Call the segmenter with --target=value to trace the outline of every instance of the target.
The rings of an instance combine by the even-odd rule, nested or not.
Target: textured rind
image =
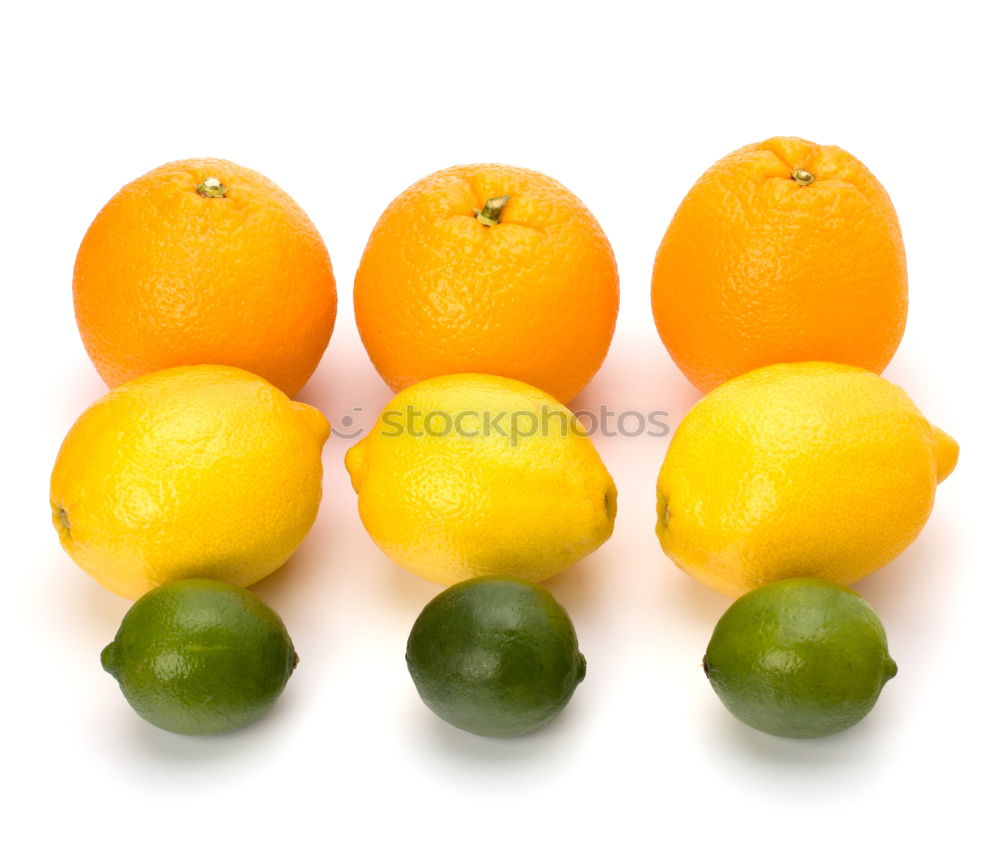
[[[190,577],[210,577],[243,586],[256,582],[284,564],[316,519],[322,484],[321,448],[329,432],[322,414],[299,403],[291,403],[284,394],[260,378],[235,367],[203,366],[175,368],[146,375],[111,391],[82,414],[63,441],[52,473],[50,497],[54,525],[65,550],[79,566],[115,593],[132,599],[169,580]]]
[[[212,580],[188,580],[159,587],[138,600],[126,615],[111,647],[103,655],[132,709],[153,725],[175,733],[205,735],[232,730],[249,724],[268,710],[283,690],[298,660],[283,622],[261,599],[246,590]]]
[[[467,374],[434,378],[411,386],[391,401],[370,433],[347,452],[345,462],[355,488],[362,522],[377,545],[395,562],[432,581],[447,584],[476,576],[502,573],[533,581],[547,579],[593,551],[612,534],[617,493],[613,482],[587,435],[571,430],[572,414],[552,396],[521,382],[494,376]],[[550,432],[524,435],[512,446],[512,421],[518,419],[527,431],[532,415],[540,425],[547,415]],[[442,412],[455,419],[461,412],[470,412],[460,424],[466,436],[454,429],[439,437],[418,433],[443,432]],[[408,412],[414,412],[410,425],[403,429],[397,428]],[[489,435],[482,412],[492,415]]]
[[[791,137],[778,137],[737,150],[720,160],[699,178],[675,213],[657,253],[653,271],[652,306],[659,334],[678,367],[703,392],[751,369],[774,363],[816,360],[853,364],[879,373],[889,363],[903,335],[907,310],[907,278],[905,252],[897,217],[887,192],[859,160],[835,146],[823,146]],[[791,178],[791,171],[801,167],[816,175],[813,183],[802,187]]]
[[[673,437],[658,478],[657,534],[664,550],[679,567],[713,589],[734,597],[766,583],[792,576],[818,576],[849,585],[890,562],[916,538],[930,514],[939,477],[936,433],[901,389],[869,371],[851,366],[808,362],[760,368],[731,381],[705,396],[685,417]]]
[[[311,376],[330,339],[337,307],[335,283],[329,257],[321,237],[303,210],[281,189],[259,173],[221,159],[196,159],[167,163],[123,187],[98,214],[80,244],[74,271],[73,289],[77,323],[87,351],[103,379],[112,387],[146,373],[175,366],[209,363],[237,366],[262,376],[293,397]],[[199,184],[214,176],[228,187],[225,198],[205,198],[196,191]]]
[[[414,625],[407,643],[407,665],[420,697],[436,715],[455,726],[483,736],[505,737],[523,735],[551,721],[566,706],[585,673],[585,662],[580,654],[574,626],[564,608],[543,588],[507,577],[482,577],[460,583],[439,594],[423,610]]]
[[[366,246],[355,279],[354,302],[359,331],[375,367],[392,389],[397,391],[417,381],[439,375],[470,372],[504,375],[539,387],[566,403],[579,393],[599,368],[610,346],[618,310],[618,273],[612,249],[598,222],[580,200],[555,180],[530,170],[494,164],[458,166],[434,173],[413,185],[393,201],[379,219]],[[485,228],[473,215],[490,197],[509,195],[500,224]]]
[[[794,578],[757,589],[732,604],[716,626],[706,652],[704,666],[712,686],[729,711],[746,724],[764,732],[784,737],[809,738],[833,734],[856,724],[872,710],[886,681],[896,674],[896,665],[889,656],[885,631],[877,615],[863,599],[850,589],[826,581]]]

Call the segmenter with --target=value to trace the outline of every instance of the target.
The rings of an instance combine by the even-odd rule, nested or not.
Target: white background
[[[3,181],[0,185],[4,476],[3,737],[0,835],[10,848],[197,849],[540,849],[544,848],[873,849],[921,841],[967,849],[988,847],[987,816],[995,807],[997,594],[995,409],[998,206],[997,67],[992,3],[548,3],[544,2],[244,3],[6,3],[0,28]],[[958,438],[963,454],[921,538],[892,565],[857,586],[883,617],[900,670],[867,720],[844,734],[818,741],[785,741],[753,732],[726,715],[698,667],[708,636],[727,603],[670,565],[654,537],[654,482],[667,440],[619,438],[598,443],[621,492],[617,529],[606,547],[549,585],[575,619],[590,672],[564,715],[539,734],[512,741],[483,740],[445,726],[419,703],[402,659],[409,627],[437,588],[390,564],[364,535],[342,461],[347,442],[332,440],[325,449],[326,491],[318,522],[291,564],[255,589],[283,615],[303,659],[275,711],[247,730],[209,739],[179,737],[151,728],[132,713],[97,658],[129,605],[92,582],[63,555],[49,521],[48,477],[60,440],[78,414],[105,391],[78,340],[71,304],[71,270],[78,242],[98,208],[123,184],[164,161],[191,156],[226,157],[270,175],[306,209],[328,242],[342,302],[330,349],[302,397],[336,419],[360,405],[369,423],[389,395],[357,342],[350,297],[353,273],[372,224],[393,196],[424,174],[456,163],[499,160],[548,172],[580,196],[605,226],[621,267],[622,308],[611,355],[579,405],[669,410],[673,428],[697,398],[655,336],[648,299],[652,258],[674,208],[700,172],[731,149],[780,133],[841,145],[864,160],[887,187],[899,211],[910,261],[911,311],[905,339],[886,375],[906,388],[929,418]]]

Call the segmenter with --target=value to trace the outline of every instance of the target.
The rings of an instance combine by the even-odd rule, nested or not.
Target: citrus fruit
[[[885,631],[877,615],[861,597],[847,587],[814,578],[790,578],[758,588],[735,601],[717,623],[702,665],[716,693],[733,715],[751,727],[778,736],[804,738],[827,736],[856,724],[872,710],[886,682],[897,674],[897,666],[888,653]]]
[[[612,249],[597,221],[579,199],[553,179],[531,170],[496,164],[459,166],[439,171],[415,183],[392,202],[379,219],[366,246],[355,278],[354,303],[359,331],[376,369],[395,392],[417,381],[439,375],[472,372],[501,375],[527,382],[566,402],[578,394],[602,364],[612,339],[618,307],[618,274]]]
[[[188,579],[171,582],[153,590],[136,601],[125,616],[115,638],[101,653],[102,666],[116,679],[127,701],[143,719],[164,730],[185,734],[214,734],[245,726],[262,715],[277,700],[299,659],[282,621],[263,601],[249,591],[223,582],[204,579]]]
[[[671,356],[690,381],[704,391],[754,368],[775,363],[816,360],[846,363],[879,372],[889,363],[903,335],[907,309],[907,279],[905,255],[898,221],[888,194],[870,171],[847,151],[791,137],[777,137],[739,149],[722,159],[699,178],[677,210],[659,248],[653,269],[652,304],[658,331]]]
[[[442,592],[425,607],[412,628],[407,645],[406,662],[421,699],[439,717],[457,727],[483,736],[506,737],[528,733],[551,721],[566,706],[586,672],[586,660],[579,651],[576,633],[567,612],[545,588],[514,578],[499,576],[471,578]]]
[[[256,582],[285,563],[315,520],[321,495],[321,450],[330,428],[320,411],[293,401],[261,378],[236,368],[218,366],[176,367],[147,375],[112,390],[82,414],[63,441],[52,473],[50,496],[53,523],[64,549],[78,565],[110,590],[133,599],[168,580],[205,576],[244,586]]]
[[[123,187],[98,214],[83,239],[76,259],[73,288],[77,322],[87,351],[103,379],[112,387],[148,372],[181,365],[220,364],[241,367],[265,378],[293,397],[312,374],[329,341],[336,312],[335,284],[328,253],[318,232],[303,210],[281,189],[257,172],[221,159],[192,159],[165,164]]]
[[[947,434],[929,424],[902,390],[866,369],[817,361],[762,367],[720,386],[697,403],[676,430],[658,478],[657,533],[664,550],[678,566],[708,586],[733,597],[769,582],[792,576],[814,576],[849,585],[891,561],[913,541],[929,517],[937,484],[949,475],[957,462],[958,446]]]
[[[375,543],[395,562],[436,583],[451,584],[474,576],[502,573],[533,581],[545,580],[597,549],[613,532],[617,491],[597,452],[573,414],[547,393],[510,378],[473,374],[462,374],[425,380],[399,393],[384,409],[374,429],[348,451],[345,462],[357,494],[360,517]]]

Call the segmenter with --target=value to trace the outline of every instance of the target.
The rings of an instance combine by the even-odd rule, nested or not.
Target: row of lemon
[[[694,407],[674,435],[658,480],[657,531],[664,551],[681,567],[713,588],[733,596],[783,576],[812,575],[850,584],[891,561],[914,539],[929,515],[936,486],[956,465],[957,444],[928,423],[902,390],[867,370],[841,365],[807,362],[761,368],[717,388]],[[117,388],[85,412],[63,442],[52,477],[52,516],[65,548],[80,565],[112,590],[133,598],[166,581],[188,576],[208,576],[243,585],[255,583],[287,561],[316,518],[322,483],[321,451],[330,426],[317,409],[291,400],[261,378],[232,367],[200,366],[155,372]],[[462,373],[419,382],[394,397],[367,436],[347,451],[346,460],[367,532],[395,562],[432,581],[448,584],[473,576],[500,572],[540,582],[584,557],[611,536],[616,510],[616,486],[579,421],[551,395],[513,379]]]

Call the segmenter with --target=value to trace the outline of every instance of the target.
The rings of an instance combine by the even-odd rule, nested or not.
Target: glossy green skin
[[[897,666],[888,653],[885,631],[877,615],[865,601],[851,589],[822,579],[785,579],[753,590],[733,603],[717,624],[704,659],[704,669],[715,691],[732,714],[751,727],[778,736],[801,738],[821,737],[841,731],[859,722],[874,706],[885,683],[897,673]]]
[[[535,584],[506,577],[480,577],[461,582],[438,595],[423,610],[410,633],[405,660],[421,698],[434,713],[454,726],[483,736],[508,737],[529,733],[550,721],[566,706],[586,671],[586,662],[579,650],[574,628],[564,608],[546,590]]]
[[[278,698],[299,659],[281,619],[259,597],[244,589],[214,580],[194,579],[171,582],[146,593],[128,611],[113,642],[102,651],[101,663],[118,681],[126,700],[141,717],[164,730],[185,734],[216,734],[245,726],[262,715]]]

